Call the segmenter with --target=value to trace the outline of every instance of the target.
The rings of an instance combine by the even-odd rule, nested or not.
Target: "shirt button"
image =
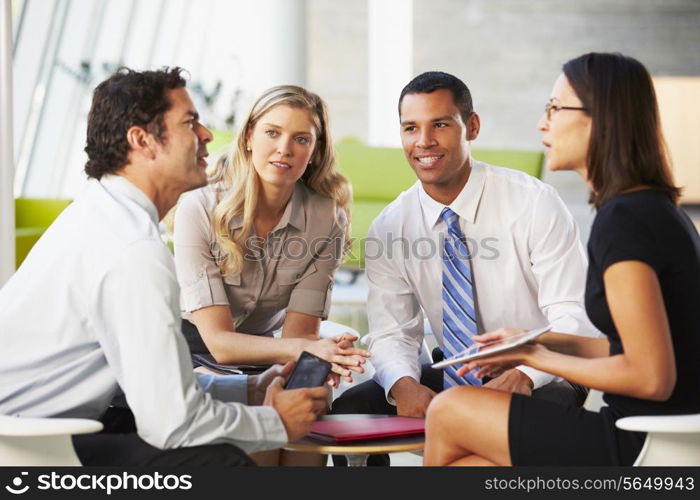
[[[204,271],[200,271],[198,274],[199,279],[200,278],[203,278],[205,274]]]
[[[302,275],[302,273],[298,273],[296,276],[297,279],[301,277]]]

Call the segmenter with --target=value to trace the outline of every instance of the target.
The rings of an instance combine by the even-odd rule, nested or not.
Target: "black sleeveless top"
[[[621,354],[623,350],[619,336],[612,320],[604,289],[603,274],[608,267],[618,262],[632,260],[647,263],[657,274],[669,322],[676,363],[677,383],[668,401],[659,402],[606,393],[604,399],[615,416],[694,413],[700,413],[700,240],[697,230],[686,214],[663,193],[657,190],[648,189],[615,196],[601,207],[594,221],[588,245],[589,263],[586,290],[586,309],[591,321],[610,339],[610,355]]]

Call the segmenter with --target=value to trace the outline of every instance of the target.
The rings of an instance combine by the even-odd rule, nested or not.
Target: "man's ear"
[[[131,126],[127,131],[126,137],[132,153],[144,156],[146,158],[151,159],[155,159],[155,139],[152,134],[151,134],[141,127],[135,126]]]
[[[479,116],[476,112],[472,112],[467,122],[467,140],[471,141],[477,139],[480,129],[480,120]]]

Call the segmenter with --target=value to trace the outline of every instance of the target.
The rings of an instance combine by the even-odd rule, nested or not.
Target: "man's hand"
[[[289,441],[296,441],[310,432],[312,422],[326,411],[327,405],[327,388],[323,386],[314,388],[307,388],[287,390],[283,389],[284,381],[283,377],[276,377],[267,389],[263,405],[273,407],[279,414],[285,427]]]
[[[427,408],[436,393],[426,386],[423,385],[411,377],[406,376],[398,380],[392,387],[390,391],[391,396],[396,400],[397,415],[402,416],[417,417],[424,418],[427,410]]]
[[[509,369],[501,375],[491,380],[483,386],[489,388],[511,393],[516,393],[531,396],[533,388],[533,382],[526,374],[519,370],[515,369]]]
[[[274,365],[269,368],[260,374],[248,376],[248,405],[262,405],[265,399],[266,391],[268,387],[276,377],[282,377],[286,380],[295,365],[293,362],[289,362],[284,365]]]

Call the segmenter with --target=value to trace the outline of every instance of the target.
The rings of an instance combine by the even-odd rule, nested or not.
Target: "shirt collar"
[[[460,218],[471,223],[475,222],[485,182],[485,173],[482,163],[471,159],[471,171],[467,182],[462,190],[449,206]],[[420,182],[418,191],[419,199],[426,220],[434,227],[440,220],[440,215],[445,206],[430,197],[424,189]]]
[[[160,220],[157,209],[151,199],[139,188],[123,176],[114,174],[104,174],[99,181],[108,191],[115,191],[125,196],[143,208],[155,224],[158,225]]]
[[[296,182],[292,196],[276,229],[283,227],[288,224],[293,226],[300,231],[304,231],[306,224],[306,213],[303,206],[303,193],[304,187],[300,182]]]
[[[294,187],[292,195],[286,206],[282,216],[279,222],[271,232],[272,232],[290,225],[294,226],[298,231],[304,231],[306,226],[306,214],[304,208],[303,191],[305,188],[301,183],[297,182]],[[231,229],[234,230],[240,229],[243,225],[243,215],[238,215],[233,218],[231,222]]]

